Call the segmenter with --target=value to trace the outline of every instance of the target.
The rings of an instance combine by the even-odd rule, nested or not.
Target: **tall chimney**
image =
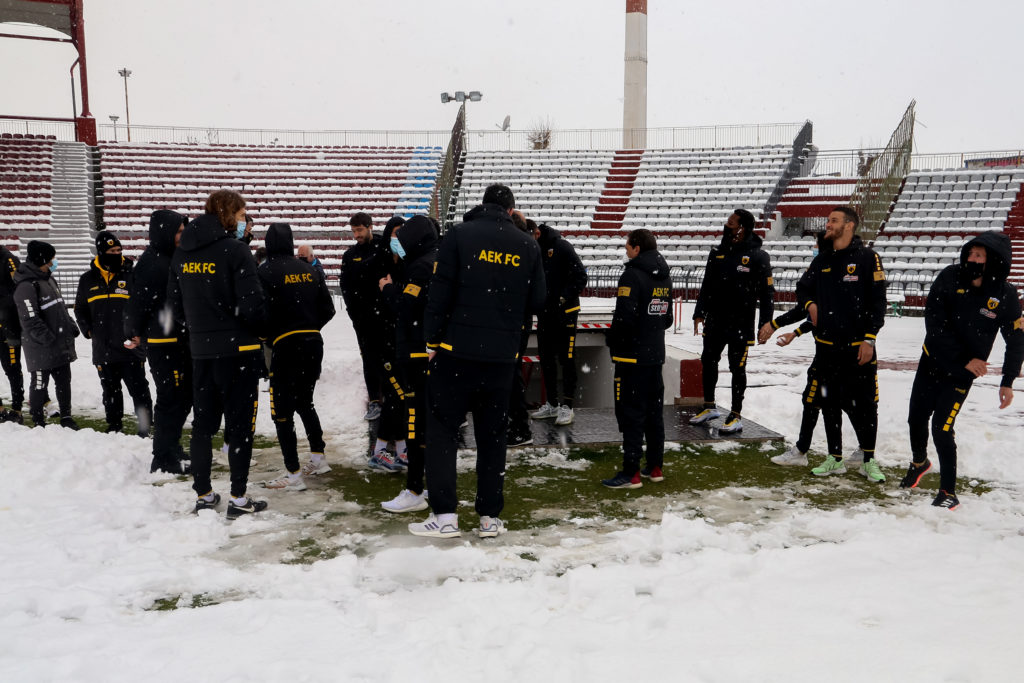
[[[647,0],[626,0],[623,130],[623,149],[644,149],[646,145],[647,113]]]

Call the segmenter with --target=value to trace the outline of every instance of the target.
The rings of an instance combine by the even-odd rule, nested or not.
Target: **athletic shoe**
[[[461,532],[458,527],[458,518],[456,513],[446,513],[439,515],[430,514],[427,519],[419,523],[410,523],[407,528],[411,534],[418,536],[436,538],[452,538],[461,536]]]
[[[305,484],[300,470],[299,476],[293,476],[286,473],[272,480],[262,482],[262,486],[268,489],[273,489],[293,491],[302,491],[308,488]]]
[[[106,431],[106,433],[118,433],[122,432],[123,428],[123,424],[108,424]]]
[[[642,487],[641,475],[639,471],[632,475],[628,475],[620,471],[612,478],[601,481],[604,486],[615,489],[634,489]]]
[[[60,415],[60,411],[59,404],[55,403],[51,401],[46,401],[44,404],[44,411],[47,417],[50,418],[58,417]]]
[[[923,464],[919,465],[913,462],[909,466],[906,474],[900,484],[900,488],[916,488],[924,474],[928,472],[931,468],[931,462],[926,458]]]
[[[546,402],[544,405],[534,412],[530,413],[530,417],[533,419],[544,419],[559,418],[559,408],[556,406]]]
[[[737,432],[742,431],[743,427],[740,415],[734,412],[730,412],[724,423],[719,429],[719,433],[724,434],[736,433]]]
[[[197,513],[201,510],[210,509],[215,509],[222,499],[219,493],[213,493],[213,500],[208,500],[204,497],[200,497],[197,499],[193,513]]]
[[[866,460],[859,468],[858,472],[870,482],[881,483],[885,481],[885,476],[881,471],[876,459]]]
[[[773,457],[769,460],[775,464],[785,466],[806,466],[808,462],[806,453],[802,452],[795,445],[782,454]]]
[[[857,448],[848,456],[844,458],[845,462],[851,465],[859,465],[865,462],[864,458],[865,456],[864,452],[861,448]]]
[[[75,431],[79,431],[79,426],[73,418],[69,417],[63,417],[60,421],[60,427],[68,429]]]
[[[688,420],[691,425],[700,425],[717,418],[722,414],[718,409],[713,407],[714,408],[706,408]]]
[[[952,493],[948,493],[941,489],[936,496],[932,503],[933,506],[945,508],[953,511],[959,507],[960,503],[956,495]]]
[[[331,471],[331,468],[324,457],[318,461],[311,459],[303,466],[301,471],[304,476],[312,476],[324,474]]]
[[[534,443],[533,437],[531,432],[513,433],[510,432],[507,438],[507,447],[515,447],[529,445]]]
[[[566,405],[562,405],[558,407],[558,414],[555,420],[555,425],[562,426],[571,424],[574,420],[574,412],[572,408]]]
[[[641,477],[649,479],[655,483],[664,481],[664,477],[662,469],[659,467],[653,467],[647,466],[640,470]]]
[[[259,512],[266,510],[269,504],[265,501],[253,499],[247,496],[244,504],[240,505],[235,504],[233,499],[229,500],[227,508],[226,515],[229,520],[234,520],[242,516]]]
[[[843,459],[829,455],[821,464],[811,470],[812,474],[819,476],[826,476],[836,474],[843,474],[847,472]]]
[[[409,464],[407,451],[403,453],[396,453],[394,457],[395,464],[402,468],[408,468]]]
[[[502,520],[496,517],[480,516],[480,524],[476,532],[480,538],[486,538],[495,537],[506,532],[507,530]]]
[[[19,412],[0,406],[0,422],[13,422],[19,424],[23,424],[23,418]]]
[[[381,418],[381,407],[379,402],[374,401],[369,403],[367,410],[363,417],[364,420],[371,421]]]
[[[381,503],[381,507],[388,512],[397,513],[401,513],[425,510],[428,506],[425,490],[422,494],[415,494],[411,490],[403,489],[401,493],[393,499]]]
[[[394,456],[385,449],[382,448],[371,457],[368,462],[369,469],[388,472],[396,472],[401,471],[402,466],[397,463]]]

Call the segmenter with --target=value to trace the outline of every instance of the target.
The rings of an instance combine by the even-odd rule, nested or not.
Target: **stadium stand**
[[[52,184],[54,140],[31,136],[4,134],[0,139],[0,241],[9,248],[19,251],[20,238],[29,238],[47,236],[52,216]]]

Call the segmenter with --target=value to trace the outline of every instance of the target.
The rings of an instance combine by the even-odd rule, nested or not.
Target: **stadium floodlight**
[[[482,93],[478,91],[471,91],[469,94],[469,100],[473,102],[479,102],[482,98]]]
[[[126,125],[128,142],[131,142],[130,125],[130,116],[128,96],[128,77],[132,76],[132,71],[125,67],[117,71],[124,81],[126,116]]]
[[[117,121],[121,118],[117,115],[109,115],[109,119],[110,119],[113,125],[114,142],[117,143]]]
[[[446,92],[442,92],[440,95],[441,101],[443,103],[448,103],[448,102],[453,100],[452,96]]]
[[[455,100],[460,103],[465,102],[466,100],[466,95],[464,91],[455,91]]]

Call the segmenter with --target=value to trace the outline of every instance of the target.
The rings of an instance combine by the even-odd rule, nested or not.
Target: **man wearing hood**
[[[749,349],[754,343],[755,315],[759,310],[761,326],[770,321],[773,315],[774,291],[770,260],[761,247],[762,239],[754,233],[755,219],[749,211],[738,209],[727,220],[720,245],[711,249],[693,315],[695,336],[703,324],[703,350],[701,358],[704,401],[702,410],[690,420],[690,424],[704,424],[722,415],[716,407],[715,392],[718,376],[718,367],[723,350],[728,349],[728,361],[732,379],[732,403],[730,412],[719,429],[721,433],[733,433],[742,430],[741,414],[746,385],[746,362]]]
[[[438,236],[434,223],[427,216],[417,215],[394,228],[390,240],[390,250],[403,262],[404,282],[395,284],[390,274],[379,281],[382,304],[389,310],[395,321],[394,388],[402,407],[401,413],[405,431],[406,452],[396,454],[400,464],[406,468],[406,486],[397,497],[381,504],[386,511],[397,513],[425,510],[428,506],[424,484],[427,400],[426,381],[428,358],[423,321],[435,261]]]
[[[108,433],[122,431],[124,410],[122,383],[126,386],[132,398],[138,423],[138,435],[148,437],[152,416],[152,399],[146,375],[143,354],[134,341],[125,334],[124,325],[125,312],[131,296],[132,261],[124,258],[120,241],[112,232],[100,231],[96,237],[96,256],[87,271],[81,275],[78,285],[74,312],[79,328],[86,338],[92,340],[92,361],[99,375]]]
[[[637,229],[629,233],[625,247],[628,260],[619,279],[613,320],[606,337],[614,367],[615,414],[623,440],[623,468],[614,477],[601,481],[606,487],[630,489],[642,487],[641,477],[657,482],[663,481],[664,432],[663,409],[664,386],[662,372],[665,356],[665,332],[673,323],[672,306],[673,293],[669,267],[657,248],[656,238],[648,229]],[[646,467],[639,469],[645,437],[647,442]]]
[[[205,204],[205,212],[186,227],[172,259],[168,285],[168,297],[176,319],[187,326],[193,364],[194,414],[190,456],[194,490],[198,496],[194,511],[215,508],[220,499],[211,484],[212,438],[224,417],[224,433],[230,435],[228,456],[231,481],[227,517],[231,519],[266,509],[266,501],[254,500],[246,494],[258,400],[258,382],[264,363],[259,337],[265,334],[266,318],[265,298],[256,271],[256,263],[248,245],[235,237],[245,226],[245,200],[236,191],[220,190],[210,195]]]
[[[1024,357],[1024,333],[1017,289],[1006,281],[1012,260],[1010,241],[1006,234],[988,230],[966,243],[962,249],[959,263],[946,267],[932,284],[925,307],[926,336],[910,399],[908,418],[912,459],[900,488],[915,488],[932,465],[927,457],[928,422],[931,417],[931,431],[941,470],[940,489],[932,504],[949,509],[958,508],[959,502],[955,492],[957,459],[954,424],[975,379],[987,374],[989,356],[997,333],[1004,337],[1005,349],[999,393],[999,409],[1006,409],[1013,400],[1012,382],[1019,375]]]
[[[265,239],[268,259],[259,266],[257,273],[267,299],[268,315],[266,342],[271,346],[270,383],[271,414],[274,421],[287,473],[264,484],[269,489],[306,490],[303,474],[318,475],[331,471],[324,457],[325,444],[321,424],[314,405],[314,391],[320,375],[323,353],[321,330],[335,315],[335,308],[325,281],[310,264],[294,256],[292,228],[286,223],[273,223],[268,228]],[[311,455],[310,461],[300,469],[294,420],[296,411],[300,417],[308,439]]]
[[[13,295],[15,287],[14,277],[21,264],[19,259],[5,247],[0,246],[0,362],[7,377],[11,388],[11,408],[6,410],[0,400],[0,422],[11,421],[21,423],[23,419],[21,414],[24,400],[24,382],[21,359],[21,328]]]
[[[192,407],[192,360],[188,345],[187,333],[183,325],[175,319],[166,294],[171,261],[188,220],[184,215],[166,209],[152,212],[149,223],[149,244],[132,269],[131,295],[125,308],[124,333],[135,345],[144,350],[154,384],[156,397],[153,416],[153,439],[151,472],[160,471],[177,474],[189,473],[188,459],[180,444],[183,427]]]
[[[542,223],[532,232],[540,247],[547,289],[544,309],[538,317],[537,339],[541,366],[547,398],[547,402],[530,416],[535,419],[555,418],[555,425],[570,425],[574,419],[573,404],[576,391],[577,377],[574,355],[574,349],[581,294],[588,281],[586,270],[571,244],[556,230]],[[560,399],[558,391],[558,370],[560,366],[562,370],[563,391]]]
[[[846,473],[842,450],[842,411],[847,410],[865,458],[857,471],[870,482],[880,483],[886,480],[874,457],[878,421],[877,414],[878,390],[875,342],[884,321],[886,306],[886,282],[881,260],[855,233],[859,224],[859,217],[853,208],[842,205],[829,214],[824,238],[833,247],[821,251],[798,281],[796,292],[798,305],[806,310],[815,330],[816,352],[809,375],[817,378],[817,386],[812,386],[808,400],[820,401],[829,453],[824,462],[810,471],[818,477]]]
[[[492,538],[505,530],[498,516],[503,508],[508,402],[526,311],[540,312],[546,293],[540,250],[535,240],[515,227],[511,214],[516,205],[511,188],[495,183],[485,190],[481,204],[465,214],[464,222],[453,227],[441,241],[424,317],[424,333],[428,347],[437,351],[429,367],[426,469],[432,513],[425,522],[408,525],[411,534],[443,538],[459,536],[456,484],[456,458],[460,426],[471,408],[477,449],[477,492],[475,508],[480,517],[478,535]]]
[[[71,363],[77,359],[74,340],[80,333],[65,304],[59,287],[52,275],[58,264],[54,247],[47,242],[31,241],[27,246],[27,260],[16,272],[14,297],[22,330],[22,346],[30,376],[30,413],[36,427],[45,426],[44,405],[47,399],[49,379],[54,378],[55,391],[60,409],[60,425],[77,431],[78,427],[71,415]]]

